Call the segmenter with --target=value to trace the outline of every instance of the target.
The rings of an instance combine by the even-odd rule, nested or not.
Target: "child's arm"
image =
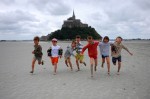
[[[133,55],[133,53],[131,53],[128,49],[128,48],[123,45],[122,48],[126,50],[130,55]]]
[[[58,51],[59,57],[61,58],[63,53],[63,49],[61,47]]]
[[[87,45],[83,47],[81,54],[83,54],[86,49],[88,48],[89,44],[87,44]]]
[[[74,53],[73,52],[72,48],[68,48],[69,53],[73,56],[75,57]]]

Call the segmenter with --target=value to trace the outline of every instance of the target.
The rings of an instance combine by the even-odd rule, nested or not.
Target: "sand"
[[[117,66],[111,65],[111,76],[107,76],[107,68],[105,63],[104,69],[100,67],[101,62],[100,55],[99,56],[98,69],[96,73],[94,73],[94,78],[90,78],[90,73],[89,58],[86,50],[85,56],[85,60],[88,66],[81,65],[81,71],[77,72],[75,70],[77,69],[75,64],[75,60],[72,56],[73,67],[74,71],[70,71],[70,68],[65,67],[64,58],[60,59],[58,66],[58,71],[57,75],[53,75],[53,68],[50,62],[50,60],[47,56],[46,52],[50,45],[50,42],[41,42],[40,44],[42,45],[44,54],[43,58],[45,62],[43,66],[36,64],[34,73],[32,76],[29,72],[31,71],[31,61],[33,56],[31,53],[33,49],[33,42],[0,42],[0,99],[150,99],[150,41],[125,41],[124,43],[130,50],[135,55],[131,56],[125,51],[122,51],[122,56],[123,60],[120,75],[117,75]],[[59,44],[64,50],[69,43],[66,42],[59,42]],[[84,46],[87,42],[83,42]]]

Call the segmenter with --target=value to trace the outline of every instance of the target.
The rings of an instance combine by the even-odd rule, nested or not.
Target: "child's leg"
[[[72,69],[73,71],[71,60],[72,59],[68,58],[68,62],[70,66],[72,72]]]
[[[106,57],[107,65],[108,70],[108,74],[110,74],[110,57]]]
[[[95,63],[95,71],[97,71],[97,59],[94,59]]]
[[[78,59],[76,59],[76,63],[77,67],[78,70],[76,71],[80,71]]]
[[[116,59],[118,59],[118,76],[121,68],[121,56],[120,56]]]
[[[102,57],[102,62],[101,66],[103,69],[105,61],[105,57]]]
[[[93,66],[94,60],[95,59],[91,58],[90,59],[91,71],[91,77],[93,77]]]
[[[33,73],[34,71],[34,67],[36,60],[37,59],[33,58],[32,63],[32,71],[29,73]]]
[[[56,75],[57,67],[57,63],[54,63],[54,75]]]
[[[68,68],[68,59],[65,59],[65,63]]]
[[[80,55],[79,59],[80,61],[80,63],[84,64],[86,67],[86,63],[82,60],[84,59],[84,55]]]
[[[121,68],[121,62],[118,61],[118,76]]]
[[[42,57],[39,57],[37,58],[39,66],[40,64],[44,65],[44,63],[42,59]]]
[[[116,64],[116,60],[118,60],[114,57],[112,57],[112,62],[115,66]]]

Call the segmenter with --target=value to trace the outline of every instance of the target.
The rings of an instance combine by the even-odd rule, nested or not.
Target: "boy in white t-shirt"
[[[52,46],[48,49],[47,53],[48,51],[48,56],[49,56],[53,66],[54,66],[54,75],[56,75],[57,67],[57,65],[59,57],[61,58],[62,56],[62,50],[60,46],[58,45],[57,44],[57,40],[58,39],[54,38],[52,40]]]

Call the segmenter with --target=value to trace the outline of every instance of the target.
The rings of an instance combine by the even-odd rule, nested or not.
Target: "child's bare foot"
[[[81,70],[79,69],[77,70],[75,71],[77,72]]]
[[[71,68],[71,71],[73,71],[73,68]]]
[[[110,72],[108,72],[109,77],[110,76]]]
[[[56,75],[56,72],[54,72],[53,75]]]
[[[30,73],[33,73],[33,71],[30,71]]]
[[[119,71],[118,73],[117,71],[117,75],[120,75]]]

